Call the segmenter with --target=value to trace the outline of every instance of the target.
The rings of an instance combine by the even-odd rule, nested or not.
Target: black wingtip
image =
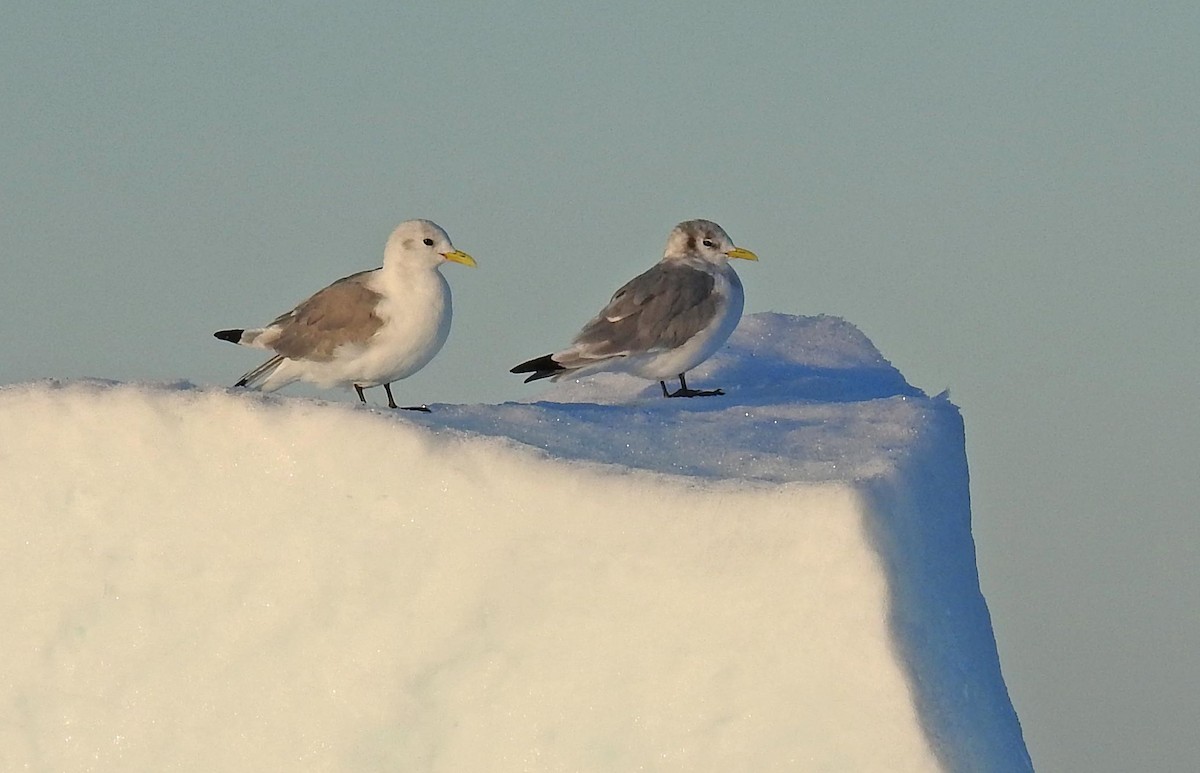
[[[244,332],[244,329],[230,329],[215,332],[213,335],[218,339],[238,344]]]
[[[532,374],[523,381],[528,382],[550,377],[566,369],[563,365],[553,360],[551,353],[541,357],[535,358],[513,367],[510,372],[515,374],[528,373]]]

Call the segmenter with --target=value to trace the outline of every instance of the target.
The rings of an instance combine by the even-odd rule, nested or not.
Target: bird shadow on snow
[[[687,375],[692,389],[725,389],[721,396],[664,399],[658,383],[609,372],[551,385],[530,401],[495,404],[431,404],[432,413],[393,411],[376,404],[366,406],[308,396],[250,394],[229,387],[222,391],[263,407],[354,410],[436,433],[449,432],[511,440],[554,457],[699,477],[766,481],[825,480],[870,476],[879,462],[900,453],[915,418],[929,399],[909,384],[855,327],[835,317],[802,317],[771,313],[745,316],[726,346]],[[163,392],[194,394],[211,392],[214,388],[179,380],[139,385]],[[134,386],[100,379],[60,381],[48,378],[40,387],[53,389],[82,384],[104,389]]]
[[[760,314],[745,318],[726,347],[687,375],[690,388],[726,390],[721,396],[664,399],[659,384],[618,373],[603,373],[550,385],[535,400],[491,405],[433,405],[433,414],[412,418],[426,427],[508,438],[561,458],[602,462],[676,474],[775,481],[833,478],[847,468],[864,470],[872,452],[890,453],[907,427],[908,413],[896,404],[925,395],[910,385],[856,328],[837,318]],[[859,444],[851,440],[866,431],[873,441]]]
[[[577,411],[585,404],[634,406],[642,410],[672,413],[714,412],[741,405],[767,405],[812,402],[833,403],[857,402],[900,396],[919,396],[925,393],[908,384],[900,372],[889,363],[857,328],[839,318],[829,316],[805,317],[763,312],[745,318],[722,350],[687,374],[689,386],[695,389],[721,389],[726,393],[719,396],[663,399],[660,384],[617,373],[603,373],[551,386],[534,404],[545,406],[570,405]],[[673,380],[666,385],[673,390],[678,384]]]

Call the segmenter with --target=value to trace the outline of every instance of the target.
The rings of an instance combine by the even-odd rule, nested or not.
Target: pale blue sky
[[[695,216],[713,219],[763,260],[740,266],[750,311],[840,315],[859,326],[915,385],[933,393],[948,387],[966,417],[979,564],[1007,680],[1036,765],[1046,771],[1188,770],[1199,767],[1200,624],[1198,451],[1200,171],[1200,5],[1077,1],[1053,3],[612,3],[584,10],[555,3],[294,3],[247,10],[242,3],[22,3],[7,10],[0,34],[0,384],[52,376],[230,383],[258,358],[210,338],[213,329],[262,323],[336,277],[378,264],[386,235],[403,218],[431,217],[480,262],[478,270],[447,266],[457,305],[452,339],[434,364],[396,389],[400,401],[495,402],[532,394],[506,368],[563,343],[618,285],[657,259],[672,224]]]

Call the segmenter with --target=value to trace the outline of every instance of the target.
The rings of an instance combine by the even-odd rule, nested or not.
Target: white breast
[[[427,269],[401,273],[381,272],[382,298],[376,312],[385,323],[371,340],[363,358],[363,368],[368,380],[357,382],[365,386],[382,384],[407,377],[421,369],[440,351],[448,337],[452,315],[451,293],[445,278],[436,270]]]

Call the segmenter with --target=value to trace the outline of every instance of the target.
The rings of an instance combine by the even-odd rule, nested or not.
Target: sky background
[[[619,285],[657,260],[676,221],[713,218],[762,262],[739,264],[749,312],[831,313],[857,324],[913,384],[933,394],[947,388],[966,419],[977,555],[1007,681],[1035,764],[1042,772],[1200,769],[1200,584],[1195,566],[1199,554],[1200,318],[1200,5],[1082,1],[1052,3],[610,3],[586,10],[553,3],[293,3],[249,10],[240,3],[21,3],[6,10],[0,52],[0,383],[79,377],[228,384],[262,358],[211,338],[214,329],[262,324],[337,277],[380,264],[384,240],[398,221],[423,216],[439,222],[480,267],[446,266],[457,308],[451,338],[438,360],[395,390],[400,402],[499,402],[535,394],[506,369],[564,344]]]

